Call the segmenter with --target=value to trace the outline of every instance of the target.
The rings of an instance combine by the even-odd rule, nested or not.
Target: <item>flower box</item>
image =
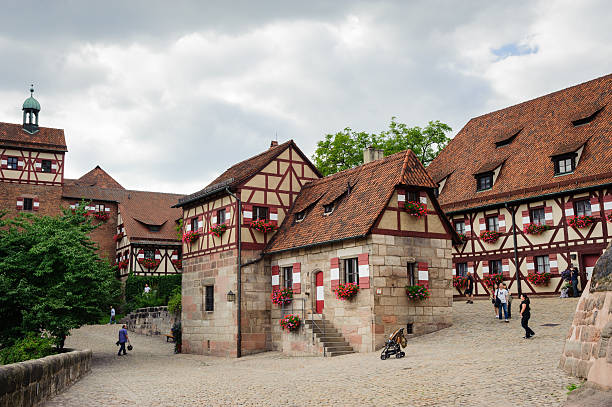
[[[488,243],[495,243],[502,235],[502,233],[494,231],[482,231],[480,234],[480,238],[484,241]]]
[[[157,259],[149,259],[143,258],[145,259],[138,259],[138,263],[142,266],[148,269],[152,269],[158,267],[161,261]]]
[[[223,223],[213,226],[208,233],[217,237],[221,237],[221,236],[227,229],[228,228],[227,224]]]
[[[118,233],[113,236],[113,240],[116,242],[120,241],[123,237],[124,236],[123,233]]]
[[[430,293],[427,287],[420,285],[408,285],[404,288],[406,289],[406,294],[410,300],[422,300],[427,299],[430,295]]]
[[[120,270],[125,269],[127,269],[129,264],[129,260],[127,259],[120,261],[115,263],[114,265]]]
[[[277,229],[277,226],[272,223],[273,222],[268,222],[262,219],[251,221],[250,228],[263,233],[266,233],[274,231]]]
[[[195,231],[187,231],[189,232],[185,232],[182,237],[182,241],[187,243],[191,243],[195,242],[200,236],[200,233]]]
[[[595,222],[595,220],[593,217],[584,215],[586,216],[575,216],[569,219],[568,222],[569,225],[576,228],[585,228],[589,226]]]
[[[528,281],[535,285],[548,285],[550,281],[551,277],[551,273],[546,272],[542,273],[534,272],[529,272],[527,278]]]
[[[95,212],[93,215],[95,219],[105,222],[110,218],[110,215],[108,213],[104,212]]]
[[[172,260],[172,264],[178,269],[182,269],[182,260],[178,259],[180,260]]]
[[[459,276],[454,276],[453,279],[453,287],[461,289],[463,289],[467,288],[469,280],[467,277]]]
[[[466,242],[468,241],[468,238],[466,234],[460,233],[458,235],[461,241],[465,243]]]
[[[419,202],[415,202],[409,201],[410,202],[406,202],[404,206],[408,214],[415,217],[420,218],[427,215],[427,211],[425,205]]]
[[[338,288],[333,289],[337,299],[344,300],[349,300],[355,297],[359,291],[359,286],[353,283],[347,283],[345,284],[339,284]]]
[[[271,299],[274,304],[279,305],[285,305],[291,303],[291,301],[293,297],[293,290],[289,288],[286,288],[278,290],[274,290],[271,295]]]
[[[485,276],[481,279],[481,280],[485,286],[490,288],[496,286],[494,285],[499,284],[503,282],[503,275],[501,274],[490,274]]]
[[[525,234],[538,235],[539,235],[546,231],[550,229],[550,227],[544,224],[530,223],[525,225],[523,230]]]
[[[299,315],[295,314],[289,314],[284,316],[284,318],[281,318],[279,321],[281,328],[289,332],[295,331],[299,329],[301,322]]]

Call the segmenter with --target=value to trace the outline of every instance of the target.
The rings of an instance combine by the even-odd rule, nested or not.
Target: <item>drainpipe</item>
[[[238,322],[237,331],[237,342],[236,344],[237,358],[241,358],[241,344],[242,340],[241,319],[241,299],[242,295],[241,274],[242,270],[241,251],[241,218],[242,216],[241,201],[235,194],[231,192],[229,188],[226,188],[226,192],[232,196],[238,203],[238,215],[236,216],[237,222],[237,252],[238,250],[237,259],[237,318]]]
[[[519,266],[518,257],[517,240],[516,225],[515,221],[516,207],[514,209],[510,209],[509,205],[506,202],[505,206],[507,210],[511,211],[512,215],[512,220],[513,238],[514,248],[515,270],[515,278],[517,285],[518,296],[520,299],[521,293],[522,295],[521,284]]]

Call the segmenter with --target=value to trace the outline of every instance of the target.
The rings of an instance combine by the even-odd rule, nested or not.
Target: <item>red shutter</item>
[[[554,224],[552,216],[553,208],[549,206],[547,206],[544,208],[545,214],[545,224],[548,226],[553,226]]]
[[[600,210],[601,208],[599,202],[599,197],[594,196],[590,198],[592,216],[597,217],[601,216],[600,215]]]
[[[479,219],[479,228],[478,235],[483,231],[487,230],[486,229],[486,225],[485,223],[486,221],[484,217]]]
[[[201,215],[199,216],[198,217],[198,232],[202,233],[203,231],[203,216]]]
[[[549,254],[549,258],[550,272],[553,273],[557,273],[559,272],[557,260],[557,255],[555,254]]]
[[[488,275],[490,274],[489,263],[487,260],[483,260],[482,263],[482,270],[483,276]]]
[[[7,169],[8,167],[8,160],[7,162],[8,157],[6,156],[0,156],[0,168],[3,169]]]
[[[269,211],[270,215],[270,223],[273,225],[277,226],[278,224],[278,209],[275,207],[271,207]]]
[[[508,277],[510,276],[509,265],[509,259],[502,259],[502,270],[503,276]]]
[[[253,217],[253,206],[249,204],[244,204],[242,205],[243,217],[243,225],[250,225]]]
[[[398,198],[398,207],[403,208],[405,204],[406,200],[406,191],[403,189],[399,189],[397,190]]]
[[[612,194],[608,194],[603,197],[603,201],[604,207],[605,216],[610,216],[608,215],[612,214]]]
[[[527,256],[526,259],[528,273],[530,272],[534,272],[535,270],[534,261],[534,257],[532,256]]]
[[[58,165],[56,160],[51,160],[51,173],[56,173],[57,171]]]
[[[32,207],[33,211],[38,211],[39,209],[39,201],[38,197],[34,197],[32,201]]]
[[[332,290],[338,288],[339,284],[339,258],[335,257],[337,258],[331,258],[330,261],[330,276],[331,288]]]
[[[23,157],[17,157],[18,159],[18,170],[23,170],[25,163],[25,158]]]
[[[419,285],[425,286],[427,289],[429,286],[428,265],[428,263],[424,262],[419,262],[418,265],[418,281]]]
[[[463,221],[464,221],[465,229],[465,233],[466,237],[471,237],[472,235],[472,226],[469,219],[468,218],[464,218]]]
[[[301,264],[299,263],[294,263],[292,273],[293,271],[292,281],[293,279],[293,284],[292,286],[294,295],[295,294],[299,294],[301,289]]]
[[[498,215],[499,232],[502,233],[506,233],[505,215],[503,214]]]
[[[34,171],[37,172],[42,172],[42,159],[37,159],[35,160]]]
[[[271,267],[272,283],[272,289],[274,290],[278,290],[280,286],[279,266],[276,265]]]
[[[227,206],[225,209],[226,216],[225,220],[225,224],[229,226],[230,224],[231,226],[231,218],[233,214],[232,214],[231,210],[231,206]]]
[[[424,191],[419,191],[419,201],[427,210],[427,193]]]
[[[16,209],[19,210],[23,210],[24,204],[24,198],[22,197],[18,197],[16,203]]]
[[[369,253],[358,254],[358,270],[359,284],[360,288],[370,288],[370,284],[369,261]]]
[[[161,251],[158,249],[156,249],[155,252],[155,256],[154,256],[156,260],[161,260]]]

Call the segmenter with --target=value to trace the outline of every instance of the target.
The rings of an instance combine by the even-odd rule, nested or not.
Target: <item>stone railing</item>
[[[92,351],[87,349],[82,351],[71,351],[38,359],[12,364],[0,366],[0,406],[31,406],[38,405],[53,396],[59,393],[90,371],[91,367]]]
[[[129,331],[150,336],[155,335],[159,335],[170,334],[171,329],[177,318],[168,311],[168,306],[161,306],[159,307],[155,307],[141,308],[134,311],[126,316],[126,322]]]

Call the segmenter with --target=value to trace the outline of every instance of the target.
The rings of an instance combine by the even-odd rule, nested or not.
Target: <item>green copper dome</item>
[[[31,95],[29,98],[24,101],[22,110],[30,109],[40,111],[41,109],[39,102],[35,99],[32,95],[34,91],[33,87],[30,89]]]

